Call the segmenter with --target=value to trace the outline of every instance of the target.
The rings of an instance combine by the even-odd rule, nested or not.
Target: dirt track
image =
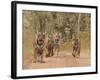
[[[38,63],[40,62],[34,63],[32,61],[32,57],[31,59],[27,59],[25,60],[23,65],[23,69],[34,69],[38,68],[36,69],[43,68],[56,68],[60,67],[58,68],[63,67],[77,67],[86,66],[90,66],[90,62],[91,64],[90,59],[90,55],[85,53],[86,54],[81,53],[80,58],[75,58],[70,54],[72,53],[66,53],[65,55],[65,52],[60,52],[58,56],[56,55],[52,56],[54,57],[44,58],[45,63]]]

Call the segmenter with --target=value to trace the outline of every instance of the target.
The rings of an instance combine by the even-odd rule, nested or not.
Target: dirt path
[[[23,67],[23,69],[34,69],[38,68],[36,69],[41,68],[57,68],[60,67],[58,68],[63,67],[77,67],[86,66],[90,66],[90,55],[87,54],[87,56],[85,52],[85,54],[81,54],[80,58],[75,58],[70,54],[72,53],[66,53],[65,55],[65,52],[60,52],[58,56],[56,55],[52,56],[54,57],[44,58],[45,63],[41,63],[37,62],[38,63],[32,63],[32,59],[29,59],[25,60]]]

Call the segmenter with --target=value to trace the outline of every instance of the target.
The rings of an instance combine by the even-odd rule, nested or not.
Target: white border
[[[96,21],[95,19],[96,15],[95,17],[96,10],[91,8],[92,9],[87,8],[83,8],[69,7],[63,7],[53,6],[37,5],[29,5],[21,4],[17,4],[17,54],[16,52],[17,56],[17,76],[25,76],[40,75],[55,74],[71,73],[78,73],[83,72],[81,73],[86,72],[94,72],[95,70],[96,65],[95,61],[96,63],[95,59],[96,61],[95,57],[96,59],[95,54],[95,50],[96,52],[95,47],[96,47],[95,44],[96,40],[95,42],[95,35],[96,31],[95,30],[96,26],[94,25],[96,25],[95,21]],[[23,8],[25,10],[31,10],[46,11],[54,11],[58,12],[56,11],[61,12],[76,12],[87,13],[91,13],[91,36],[92,34],[91,39],[91,67],[81,67],[65,68],[60,68],[54,69],[56,68],[52,69],[39,69],[33,70],[35,69],[27,70],[22,70],[22,12]]]

